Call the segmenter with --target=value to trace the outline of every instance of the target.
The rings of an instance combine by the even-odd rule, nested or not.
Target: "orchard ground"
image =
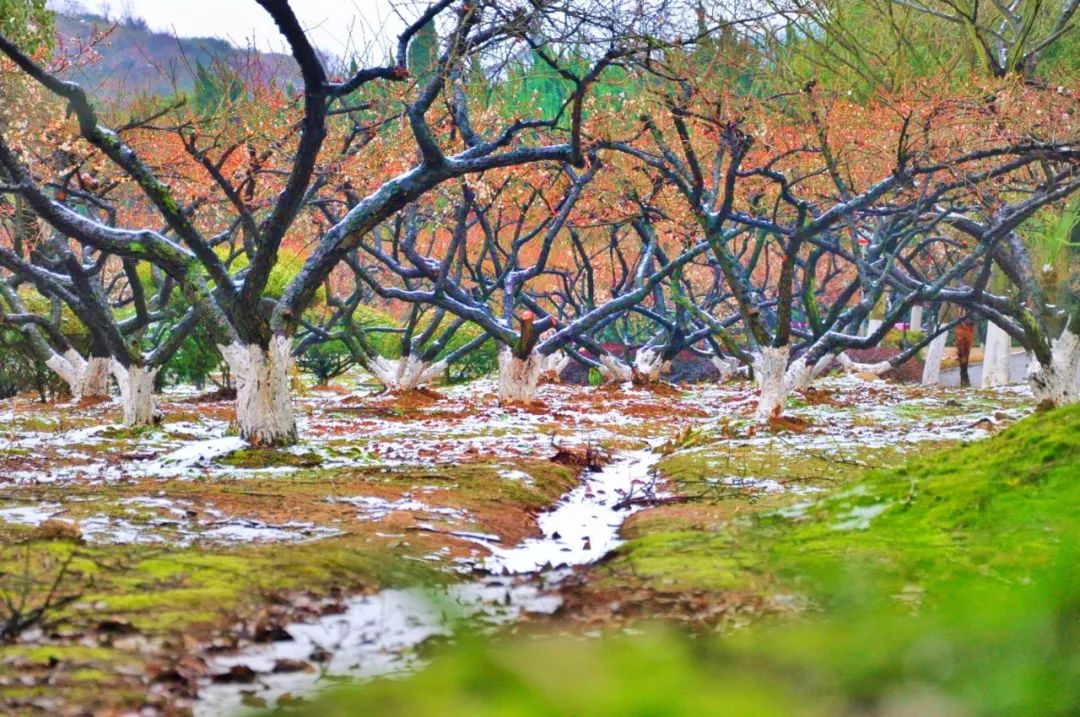
[[[1055,567],[1076,535],[1063,507],[1076,503],[1058,491],[1080,446],[1074,408],[1038,416],[995,436],[1034,410],[1026,387],[960,391],[830,376],[791,398],[784,418],[762,426],[755,420],[756,394],[748,382],[672,387],[542,385],[534,404],[500,407],[491,381],[403,394],[356,392],[352,376],[335,386],[309,389],[298,401],[302,444],[289,450],[251,450],[231,433],[232,402],[179,390],[163,395],[164,423],[149,429],[124,429],[114,402],[45,406],[20,397],[4,403],[0,415],[0,589],[6,601],[0,620],[11,632],[0,651],[0,710],[17,714],[219,713],[228,705],[303,707],[341,673],[384,674],[432,657],[435,665],[403,683],[394,680],[316,702],[311,713],[349,713],[356,699],[380,713],[430,709],[491,714],[643,714],[667,689],[693,694],[684,713],[781,714],[888,714],[889,690],[909,688],[958,715],[987,713],[965,693],[979,684],[947,636],[923,648],[913,643],[922,628],[937,630],[978,591],[998,589],[985,619],[1006,621],[1015,590],[1036,591],[1032,620],[1060,615]],[[296,643],[297,625],[348,614],[363,600],[428,590],[433,603],[489,571],[489,556],[542,536],[543,515],[575,490],[584,506],[618,512],[622,545],[596,561],[585,535],[583,559],[507,579],[505,604],[525,586],[532,597],[495,621],[445,607],[445,625],[384,648],[386,669],[335,664],[332,643],[266,663],[267,645]],[[607,495],[594,495],[589,470],[643,449],[654,454],[655,467]],[[963,683],[904,682],[904,649]],[[1070,647],[1028,677],[1055,679],[1078,664]],[[669,657],[648,691],[632,679],[661,654]],[[1034,659],[1051,647],[1019,639],[1018,659]],[[598,676],[594,687],[576,684],[572,665]],[[482,697],[467,696],[482,673],[493,676]],[[814,644],[845,653],[816,663]],[[795,646],[789,656],[768,642],[773,633]],[[281,680],[295,673],[303,690],[283,691]],[[957,625],[979,631],[973,611]],[[1023,704],[1025,682],[1009,694]],[[1001,634],[1031,626],[1008,623]],[[739,674],[754,678],[733,689]]]

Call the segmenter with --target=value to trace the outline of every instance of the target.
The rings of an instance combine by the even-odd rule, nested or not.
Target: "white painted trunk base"
[[[785,407],[788,391],[785,378],[790,352],[790,346],[782,347],[765,347],[754,357],[753,364],[755,379],[760,390],[757,412],[758,417],[763,420],[780,415]]]
[[[547,377],[554,381],[559,381],[562,373],[572,360],[568,353],[561,351],[547,357],[544,370],[541,375]]]
[[[922,380],[922,385],[938,385],[940,381],[941,366],[947,339],[947,332],[943,332],[934,338],[930,343],[928,347],[923,371]]]
[[[632,366],[611,355],[605,355],[598,357],[601,365],[601,373],[607,381],[621,383],[631,382],[639,384],[649,384],[657,382],[660,378],[660,374],[670,369],[671,362],[662,360],[662,352],[649,348],[639,350],[635,355]]]
[[[621,383],[629,382],[633,380],[633,368],[628,364],[611,355],[601,355],[598,360],[601,365],[600,371],[605,380],[610,382]]]
[[[923,307],[916,305],[911,308],[910,329],[913,331],[922,331],[923,315]]]
[[[981,385],[983,389],[1007,385],[1009,383],[1011,343],[1011,339],[1005,331],[992,322],[988,324],[982,369]]]
[[[68,349],[63,355],[55,353],[45,362],[47,367],[59,376],[67,385],[75,401],[81,398],[83,390],[87,366],[86,360],[74,349]]]
[[[533,352],[525,359],[516,358],[508,347],[502,346],[498,354],[499,374],[498,396],[501,401],[516,402],[526,402],[534,399],[538,380],[548,367],[548,358]]]
[[[884,361],[873,363],[865,363],[857,362],[848,357],[845,351],[836,356],[843,369],[849,373],[866,373],[878,376],[894,367],[888,361]]]
[[[125,426],[140,426],[151,425],[161,420],[161,415],[157,408],[154,393],[154,382],[158,372],[157,368],[149,369],[143,366],[125,367],[113,358],[111,362],[111,369],[119,387]]]
[[[93,356],[87,361],[75,349],[68,349],[63,355],[55,353],[45,362],[47,367],[57,374],[67,385],[74,400],[90,397],[108,396],[108,381],[111,364],[111,358]]]
[[[789,393],[794,390],[804,390],[808,388],[815,375],[816,366],[808,366],[804,358],[799,358],[792,362],[788,367],[784,379],[786,392]]]
[[[256,446],[281,446],[294,444],[297,439],[297,428],[290,392],[289,369],[291,365],[290,342],[287,337],[277,335],[272,339],[268,351],[256,344],[235,343],[219,347],[229,367],[236,384],[237,394],[237,421],[241,437]]]
[[[1051,343],[1052,361],[1050,365],[1040,364],[1032,354],[1029,361],[1028,380],[1036,401],[1042,404],[1061,406],[1073,403],[1078,400],[1077,374],[1080,369],[1080,338],[1067,328]]]
[[[104,397],[109,395],[109,382],[111,363],[110,357],[91,356],[87,364],[86,372],[82,390],[82,397]]]
[[[642,384],[654,383],[658,381],[661,373],[670,369],[671,362],[663,360],[661,351],[650,348],[645,348],[638,351],[635,355],[634,364],[632,372],[634,382]]]
[[[389,390],[398,391],[407,391],[417,389],[439,379],[444,373],[446,369],[446,361],[430,363],[421,360],[415,355],[411,354],[395,360],[390,360],[379,356],[374,358],[367,367],[370,373]]]
[[[716,368],[720,375],[719,382],[726,382],[738,369],[740,365],[739,360],[714,356],[710,356],[710,363]]]

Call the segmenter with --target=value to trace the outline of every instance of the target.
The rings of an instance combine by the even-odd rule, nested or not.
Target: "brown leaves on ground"
[[[555,463],[562,465],[581,468],[592,471],[599,471],[605,465],[611,462],[611,456],[592,445],[583,447],[558,447],[556,453],[550,460]]]
[[[834,392],[817,388],[812,386],[806,388],[801,391],[801,396],[804,402],[809,406],[847,407],[852,404],[838,399]]]
[[[652,621],[661,620],[678,622],[694,627],[716,628],[740,622],[746,618],[776,612],[764,597],[749,591],[732,590],[716,591],[695,590],[663,591],[643,584],[629,585],[622,584],[612,588],[599,587],[586,581],[583,575],[564,584],[561,593],[565,603],[556,615],[561,625],[579,625],[583,629],[626,626],[640,624],[642,620]]]

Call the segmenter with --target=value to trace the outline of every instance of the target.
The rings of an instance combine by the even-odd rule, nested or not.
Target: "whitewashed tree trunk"
[[[498,393],[500,401],[518,401],[525,402],[530,401],[535,397],[536,387],[540,377],[544,372],[548,364],[547,358],[535,352],[531,352],[525,359],[516,358],[508,347],[504,346],[500,348],[498,359],[499,367],[499,380]]]
[[[725,382],[738,370],[740,363],[735,359],[731,359],[715,356],[710,356],[710,363],[716,368],[720,375],[719,382]]]
[[[109,395],[109,381],[111,362],[110,357],[91,356],[87,364],[85,376],[83,383],[82,397],[104,397]]]
[[[1076,402],[1078,398],[1077,374],[1080,369],[1080,338],[1067,327],[1060,336],[1053,341],[1051,346],[1052,360],[1049,365],[1040,364],[1033,355],[1029,358],[1028,380],[1035,398],[1039,403],[1055,406],[1061,406]]]
[[[878,319],[870,318],[867,323],[867,330],[866,334],[867,336],[871,335],[879,329],[883,322]]]
[[[635,354],[633,370],[633,380],[638,383],[655,383],[659,378],[660,374],[670,368],[671,362],[664,360],[661,351],[651,348],[643,348]]]
[[[572,359],[565,351],[559,351],[546,357],[545,365],[541,375],[556,381],[560,380],[561,372],[568,366]]]
[[[923,370],[922,385],[939,385],[941,366],[947,339],[947,332],[943,332],[934,338],[929,344]]]
[[[922,331],[923,315],[923,307],[919,305],[914,305],[911,310],[910,327],[911,331]]]
[[[991,321],[988,325],[982,368],[981,386],[983,389],[1007,385],[1010,377],[1010,365],[1011,339],[1007,332]]]
[[[411,354],[392,361],[378,356],[368,363],[368,371],[381,383],[388,389],[396,391],[407,391],[417,389],[439,379],[445,371],[447,362],[441,361],[433,363],[425,362],[415,355]]]
[[[631,382],[642,384],[651,384],[659,380],[660,374],[670,368],[671,362],[662,360],[662,352],[649,348],[645,348],[638,351],[635,355],[633,365],[628,364],[611,355],[605,355],[598,358],[601,365],[600,371],[606,380],[619,383]]]
[[[290,342],[286,336],[275,335],[266,350],[256,344],[235,343],[219,347],[236,382],[237,396],[237,420],[241,437],[256,446],[282,446],[294,444],[297,439],[297,429],[290,391],[289,370],[291,363]]]
[[[848,357],[846,353],[842,351],[837,358],[844,370],[850,373],[866,373],[875,375],[879,375],[888,371],[893,367],[888,361],[884,361],[872,363],[865,363],[857,362]]]
[[[63,355],[55,353],[44,363],[67,384],[74,400],[89,397],[107,396],[109,387],[108,381],[111,362],[111,358],[93,356],[87,361],[74,349],[68,349]]]
[[[792,362],[785,373],[785,389],[788,394],[796,389],[801,390],[805,390],[809,385],[814,375],[814,366],[809,366],[804,358],[799,358]]]
[[[763,347],[753,360],[755,379],[759,388],[758,417],[763,420],[780,415],[785,407],[788,393],[786,374],[790,352],[790,345],[781,347]]]
[[[601,355],[598,360],[601,365],[600,371],[605,380],[612,382],[623,383],[633,381],[633,369],[630,365],[611,355]]]
[[[827,367],[832,363],[833,355],[828,353],[816,361],[813,365],[807,365],[804,359],[797,359],[788,368],[786,379],[789,392],[793,390],[804,391],[809,388],[813,380],[822,374]]]
[[[124,422],[126,426],[141,426],[150,425],[159,421],[161,417],[156,405],[154,394],[154,383],[159,368],[149,369],[143,366],[123,366],[119,361],[112,359],[111,370],[118,383],[123,410]]]
[[[60,377],[67,385],[72,396],[76,401],[82,397],[86,379],[88,365],[86,360],[74,349],[68,349],[63,355],[54,353],[46,360],[46,366]]]

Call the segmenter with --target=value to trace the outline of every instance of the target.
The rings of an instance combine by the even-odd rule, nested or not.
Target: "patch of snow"
[[[636,481],[644,482],[660,456],[650,451],[636,451],[607,465],[597,472],[585,474],[583,483],[566,495],[554,509],[539,516],[537,521],[544,537],[528,539],[510,549],[493,548],[492,554],[485,562],[485,568],[493,572],[525,573],[562,565],[582,565],[600,558],[619,544],[618,529],[633,509],[617,507],[621,500],[631,493]]]
[[[870,505],[853,507],[841,521],[832,525],[833,530],[849,531],[859,531],[868,529],[873,519],[885,512],[890,506],[890,502]]]
[[[63,509],[59,503],[42,503],[35,505],[18,506],[0,509],[0,520],[10,524],[18,525],[39,526]]]
[[[151,463],[139,466],[138,473],[155,477],[182,477],[202,472],[211,466],[216,459],[247,447],[247,442],[237,436],[227,436],[188,443]]]
[[[333,502],[345,503],[361,509],[361,514],[358,519],[364,521],[377,521],[386,517],[389,513],[400,511],[447,516],[458,519],[463,519],[467,516],[460,509],[445,507],[432,507],[407,495],[394,501],[372,496],[340,497],[327,499]]]

